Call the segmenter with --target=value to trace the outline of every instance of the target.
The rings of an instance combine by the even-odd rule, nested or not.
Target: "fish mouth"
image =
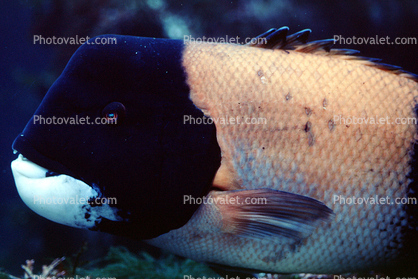
[[[95,201],[99,198],[102,198],[100,191],[82,181],[67,174],[61,174],[57,172],[49,170],[29,160],[20,153],[17,159],[11,162],[11,167],[18,193],[25,204],[32,210],[38,214],[50,220],[61,224],[79,228],[86,228],[92,230],[98,230],[103,219],[114,221],[122,221],[122,218],[117,214],[118,209],[106,203],[97,204]]]

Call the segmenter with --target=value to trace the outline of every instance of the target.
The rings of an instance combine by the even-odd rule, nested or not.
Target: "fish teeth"
[[[19,154],[18,157],[18,159],[25,161],[30,161],[28,159],[21,154]]]

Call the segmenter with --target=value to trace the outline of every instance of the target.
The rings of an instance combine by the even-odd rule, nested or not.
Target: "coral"
[[[58,258],[52,261],[52,263],[48,265],[43,265],[42,268],[42,272],[39,274],[35,274],[34,271],[34,265],[35,261],[33,259],[31,260],[26,260],[26,264],[21,266],[24,271],[24,279],[32,279],[43,278],[47,279],[54,278],[66,275],[66,271],[58,267],[65,259],[65,257],[61,257],[63,258]],[[21,279],[21,278],[13,276],[3,272],[0,272],[0,279]]]
[[[59,270],[58,271],[57,266],[65,260],[65,257],[61,257],[63,258],[58,258],[52,261],[53,262],[49,265],[43,265],[41,274],[38,275],[34,273],[33,268],[34,270],[34,265],[35,261],[32,259],[33,260],[28,260],[26,261],[26,265],[22,265],[22,267],[25,271],[24,276],[25,279],[46,278],[47,278],[63,276],[67,273],[63,270]]]

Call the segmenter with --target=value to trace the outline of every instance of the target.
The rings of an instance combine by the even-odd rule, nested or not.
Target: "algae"
[[[111,247],[109,251],[105,257],[83,264],[79,266],[79,258],[84,249],[81,249],[79,254],[73,256],[66,259],[63,257],[55,260],[49,265],[44,265],[40,274],[34,273],[34,260],[27,260],[26,265],[22,265],[25,274],[21,277],[16,277],[0,271],[0,279],[18,279],[22,278],[29,279],[60,278],[64,279],[77,278],[83,278],[130,279],[146,278],[149,279],[169,279],[184,278],[188,276],[196,278],[205,276],[206,278],[211,277],[218,278],[217,274],[204,264],[193,261],[189,259],[184,259],[168,253],[163,253],[161,257],[156,258],[145,252],[141,252],[137,254],[131,252],[125,247]],[[48,274],[43,273],[49,268]]]
[[[182,259],[171,254],[165,254],[160,258],[155,258],[146,252],[142,252],[138,255],[134,254],[124,247],[111,247],[105,258],[91,263],[84,267],[77,270],[77,274],[81,276],[102,277],[124,278],[129,279],[139,278],[160,279],[184,278],[185,275],[190,275],[194,277],[218,277],[215,273],[204,264],[195,262],[189,259]]]

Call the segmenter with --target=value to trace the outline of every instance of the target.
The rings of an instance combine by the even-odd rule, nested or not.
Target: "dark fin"
[[[275,49],[276,48],[281,48],[286,42],[287,32],[288,34],[289,28],[288,27],[284,27],[277,29],[277,30],[265,38],[268,40],[264,47],[267,48]]]
[[[252,40],[254,44],[250,44],[250,46],[264,48],[268,49],[281,48],[282,46],[286,41],[287,34],[289,30],[289,28],[285,26],[278,29],[273,28],[255,38],[257,40]]]
[[[333,55],[354,55],[360,53],[360,51],[351,49],[330,49],[330,54]],[[333,40],[332,38],[331,40]]]
[[[251,40],[251,42],[247,44],[248,46],[259,47],[263,47],[261,42],[263,42],[263,40],[259,40],[265,38],[277,30],[274,28],[272,28],[267,31],[257,36]]]
[[[332,39],[328,39],[326,40],[321,40],[315,41],[298,46],[295,50],[299,52],[311,53],[318,52],[325,52],[329,53],[334,44],[334,40]]]
[[[310,34],[312,31],[309,29],[305,29],[298,32],[288,36],[286,39],[286,42],[285,49],[289,49],[291,50],[296,48],[297,46],[301,45],[306,44]]]
[[[398,66],[382,63],[375,63],[375,67],[378,67],[376,68],[392,71],[397,71],[402,70],[402,68]]]
[[[333,39],[321,40],[311,42],[307,42],[311,29],[305,29],[291,35],[287,35],[289,28],[287,26],[277,29],[273,28],[262,34],[256,37],[258,39],[265,38],[264,42],[261,40],[257,40],[253,43],[247,44],[249,46],[270,49],[295,50],[294,51],[319,55],[333,56],[342,59],[357,61],[366,66],[372,67],[398,75],[418,82],[418,75],[409,72],[404,70],[399,67],[387,64],[377,62],[377,59],[370,58],[359,56],[353,56],[358,53],[358,51],[349,49],[333,49]]]
[[[321,223],[329,221],[333,215],[333,211],[321,202],[312,198],[287,192],[269,189],[257,189],[255,190],[221,191],[214,191],[210,193],[214,200],[214,204],[218,209],[222,216],[222,230],[226,233],[231,233],[253,238],[259,238],[275,236],[281,236],[299,241],[309,236]]]

